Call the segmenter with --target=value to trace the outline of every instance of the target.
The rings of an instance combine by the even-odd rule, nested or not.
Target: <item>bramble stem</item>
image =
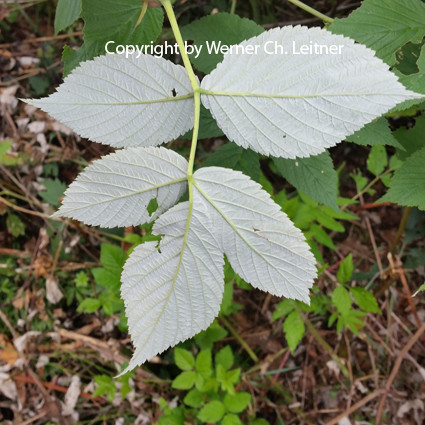
[[[287,0],[291,3],[305,11],[318,18],[322,20],[326,23],[331,23],[335,20],[323,14],[311,7],[298,0]]]
[[[174,36],[179,47],[180,53],[192,87],[194,92],[194,124],[191,148],[189,158],[189,163],[187,173],[189,188],[189,201],[191,202],[193,169],[197,143],[199,129],[200,113],[200,88],[188,56],[185,50],[185,45],[176,19],[170,0],[160,0],[165,10],[171,26]]]

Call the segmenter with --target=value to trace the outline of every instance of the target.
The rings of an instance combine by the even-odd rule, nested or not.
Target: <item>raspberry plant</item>
[[[201,104],[208,109],[225,135],[238,145],[262,154],[283,158],[303,158],[320,153],[344,139],[401,102],[415,101],[423,96],[406,89],[388,67],[373,51],[349,38],[320,29],[288,26],[264,32],[241,43],[241,50],[250,45],[261,46],[257,54],[228,53],[217,67],[200,81],[193,70],[170,0],[162,0],[183,60],[184,68],[160,57],[144,55],[138,58],[110,54],[81,63],[50,98],[26,101],[43,109],[84,137],[122,149],[99,160],[87,167],[67,189],[62,206],[55,215],[75,218],[88,224],[106,227],[137,225],[154,221],[153,233],[161,236],[160,242],[146,242],[135,249],[124,266],[121,289],[135,352],[128,369],[132,369],[157,354],[207,328],[219,311],[223,290],[224,254],[237,274],[254,286],[276,295],[308,302],[310,288],[316,275],[315,262],[303,235],[257,183],[238,171],[219,167],[208,167],[194,171],[195,155],[200,128]],[[157,146],[178,137],[193,128],[191,148],[188,160],[173,151]],[[298,54],[293,46],[310,46],[315,44],[329,48],[333,45],[343,46],[339,54]],[[282,46],[281,54],[268,54],[263,48],[268,42]],[[189,200],[177,203],[187,191]],[[157,207],[153,213],[149,207],[153,201]]]

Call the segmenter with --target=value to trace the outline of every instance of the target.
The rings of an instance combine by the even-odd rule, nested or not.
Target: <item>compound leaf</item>
[[[193,92],[186,72],[183,67],[159,57],[144,55],[137,59],[132,56],[128,58],[115,54],[98,57],[91,61],[84,62],[69,75],[55,93],[46,98],[25,100],[26,102],[42,109],[68,126],[83,137],[115,147],[154,146],[172,140],[193,127]]]
[[[336,19],[329,28],[333,33],[348,36],[376,51],[377,56],[390,65],[394,65],[396,62],[395,54],[397,49],[408,42],[416,43],[420,42],[425,35],[425,4],[417,0],[364,0],[360,8],[351,13],[348,18],[342,19]]]
[[[341,141],[370,121],[386,112],[400,102],[422,96],[406,90],[383,62],[374,56],[374,52],[350,39],[317,28],[295,27],[290,26],[269,31],[238,44],[238,50],[226,55],[216,69],[203,79],[201,100],[206,107],[210,109],[219,126],[229,139],[241,146],[248,147],[263,154],[289,158],[304,157],[317,154]],[[255,55],[243,54],[241,49],[249,45],[263,46]],[[341,54],[320,54],[314,52],[331,48],[341,46]],[[283,54],[268,54],[274,45],[281,47]],[[309,54],[300,54],[301,46],[313,49]]]
[[[187,163],[185,159],[173,151],[163,148],[131,148],[108,155],[88,166],[66,190],[62,206],[54,216],[64,216],[77,219],[87,224],[109,227],[136,225],[155,220],[158,216],[175,204],[183,194],[187,188],[186,177]],[[147,209],[148,204],[153,199],[157,200],[157,210],[150,215]]]
[[[302,234],[259,185],[240,172],[217,167],[206,167],[197,170],[194,176],[194,205],[205,205],[214,226],[215,235],[221,249],[226,255],[233,269],[247,282],[258,288],[278,296],[283,296],[294,299],[299,299],[309,303],[308,291],[316,275],[315,262]]]

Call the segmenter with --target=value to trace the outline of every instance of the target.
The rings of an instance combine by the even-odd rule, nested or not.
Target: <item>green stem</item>
[[[298,0],[287,0],[291,3],[314,16],[322,20],[326,23],[331,23],[335,20],[321,13],[309,6]]]
[[[224,316],[221,316],[220,319],[219,319],[235,338],[255,363],[258,363],[259,360],[257,356],[254,352],[246,342],[238,333]]]
[[[193,182],[192,176],[198,136],[200,119],[200,87],[196,76],[194,72],[188,56],[185,49],[185,45],[171,4],[170,0],[160,0],[165,10],[171,26],[174,36],[179,47],[180,53],[192,87],[194,92],[194,124],[191,148],[189,157],[189,161],[187,173],[189,189],[189,196],[190,208],[192,204],[192,194],[193,190],[192,186]]]
[[[237,0],[232,0],[230,11],[230,14],[235,14],[236,4],[237,4]]]

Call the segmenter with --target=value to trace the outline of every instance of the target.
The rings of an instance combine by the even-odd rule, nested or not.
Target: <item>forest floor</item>
[[[184,392],[172,388],[171,384],[179,371],[174,362],[172,349],[134,371],[129,378],[114,380],[121,367],[131,356],[132,346],[126,330],[119,293],[119,278],[123,259],[133,240],[143,236],[143,229],[129,228],[120,233],[87,226],[75,221],[49,217],[58,207],[64,191],[85,165],[113,149],[80,138],[44,113],[17,99],[45,96],[62,82],[61,53],[64,45],[81,46],[82,22],[76,23],[70,31],[57,37],[53,36],[54,2],[0,2],[0,376],[0,423],[4,425],[45,424],[156,424],[164,411],[163,399],[172,407],[182,404]],[[372,205],[384,188],[378,185],[357,205],[348,208],[358,219],[344,222],[344,232],[331,232],[334,247],[319,247],[326,262],[316,283],[317,292],[330,299],[341,260],[351,253],[355,269],[352,279],[373,289],[381,314],[365,314],[357,333],[328,325],[329,312],[307,316],[305,337],[292,355],[289,350],[282,329],[283,319],[273,320],[273,313],[281,300],[254,289],[248,291],[235,284],[231,312],[218,318],[217,328],[225,331],[214,343],[214,350],[230,345],[242,373],[238,388],[251,394],[252,402],[240,420],[248,424],[254,415],[273,424],[379,424],[422,425],[425,420],[425,298],[412,295],[425,279],[425,222],[423,213],[412,210],[402,236],[397,236],[404,209],[393,205]],[[340,193],[346,199],[357,195],[349,174],[358,170],[365,176],[368,148],[342,144],[332,150],[335,167],[340,168]],[[290,24],[321,25],[320,21],[289,5],[275,6],[269,0],[269,7],[260,8],[265,28]],[[328,16],[345,16],[361,2],[318,0],[310,3]],[[205,2],[177,1],[178,12],[203,16]],[[266,161],[262,161],[263,171],[274,182]],[[276,178],[276,190],[284,183]],[[212,140],[205,149],[215,148]]]

